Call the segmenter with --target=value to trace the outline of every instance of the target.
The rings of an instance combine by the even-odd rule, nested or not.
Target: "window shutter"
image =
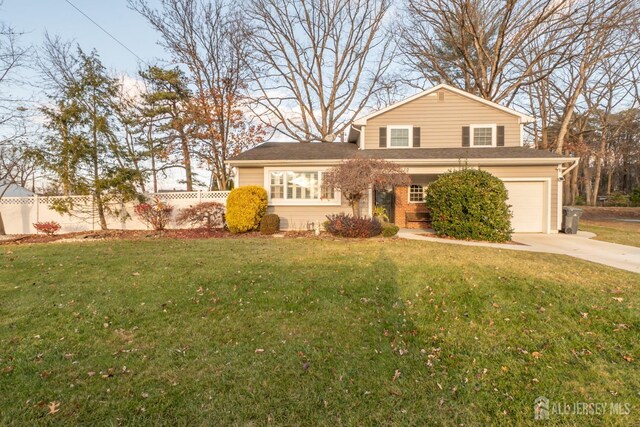
[[[415,148],[419,148],[420,146],[421,138],[420,131],[420,127],[413,127],[413,147]]]
[[[497,126],[497,146],[504,146],[504,126]]]
[[[470,127],[468,126],[463,126],[462,129],[462,146],[465,147],[470,147]]]
[[[379,147],[382,148],[386,148],[387,146],[387,128],[385,127],[380,127],[379,130]]]

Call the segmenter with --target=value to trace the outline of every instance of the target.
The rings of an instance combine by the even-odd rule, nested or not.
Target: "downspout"
[[[564,177],[565,176],[571,171],[578,166],[580,158],[576,158],[574,159],[573,160],[573,164],[569,167],[565,169],[561,166],[558,167],[559,177],[559,179]]]

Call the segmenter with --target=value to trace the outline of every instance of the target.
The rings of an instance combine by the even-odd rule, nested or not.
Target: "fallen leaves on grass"
[[[13,371],[14,370],[14,366],[6,366],[0,370],[0,372],[5,373],[9,373]]]
[[[543,355],[539,352],[535,351],[531,353],[531,356],[536,359],[538,359]]]
[[[105,379],[108,378],[113,377],[115,373],[115,368],[111,367],[112,368],[108,368],[107,371],[101,371],[100,373],[101,377]]]
[[[632,356],[626,355],[622,357],[624,358],[623,359],[627,361],[628,362],[633,362],[634,360],[634,358]]]
[[[258,354],[264,353],[265,350],[261,348],[259,348],[255,350],[255,353]]]
[[[52,401],[47,406],[49,410],[49,415],[53,415],[59,411],[60,402]]]
[[[629,326],[625,324],[618,324],[614,330],[614,332],[618,332],[622,330],[626,330],[629,329]]]
[[[398,369],[396,369],[393,376],[392,381],[395,382],[401,375],[401,371]]]

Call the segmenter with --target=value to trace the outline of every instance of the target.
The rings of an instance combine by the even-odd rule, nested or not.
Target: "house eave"
[[[454,159],[384,159],[401,165],[432,166],[452,166],[469,165],[476,166],[499,165],[557,165],[576,161],[574,157],[516,158],[466,158],[462,157]],[[227,163],[234,167],[249,166],[256,166],[254,167],[277,165],[293,165],[306,166],[310,165],[319,166],[336,165],[351,158],[344,159],[303,160],[244,160],[228,161]]]

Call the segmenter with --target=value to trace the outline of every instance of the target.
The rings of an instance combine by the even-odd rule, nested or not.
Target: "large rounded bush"
[[[226,220],[229,230],[234,233],[240,233],[255,230],[259,227],[261,220],[267,209],[267,194],[264,188],[257,186],[243,186],[232,190],[228,196],[226,203]]]
[[[465,169],[444,174],[428,187],[426,197],[426,203],[432,214],[432,226],[438,235],[464,239],[483,240],[497,242],[510,240],[512,230],[510,221],[511,215],[507,201],[508,194],[502,181],[488,172],[474,169]]]

